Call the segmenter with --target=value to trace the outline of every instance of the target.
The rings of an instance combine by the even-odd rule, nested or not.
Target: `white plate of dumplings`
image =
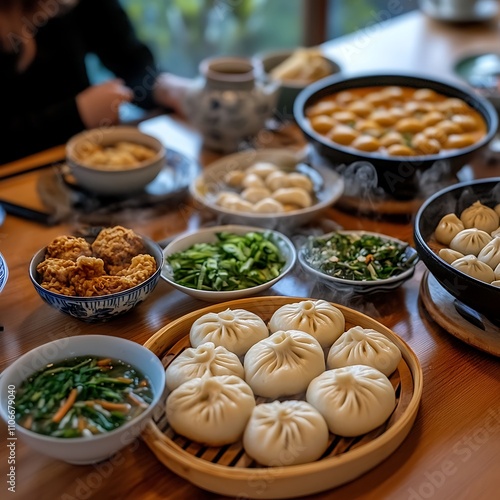
[[[145,344],[167,363],[168,394],[165,412],[155,424],[151,423],[143,438],[158,459],[175,472],[198,486],[223,495],[274,498],[309,495],[332,488],[356,478],[386,458],[406,437],[415,419],[422,391],[422,371],[415,354],[397,335],[376,321],[353,310],[321,300],[286,297],[258,297],[238,300],[210,306],[182,317],[163,328]],[[357,401],[354,407],[345,401]]]
[[[265,149],[246,151],[230,155],[216,161],[207,167],[199,177],[194,180],[190,187],[190,191],[196,203],[216,215],[219,223],[256,225],[282,231],[301,226],[316,218],[341,197],[344,187],[343,179],[332,169],[319,165],[312,166],[301,162],[300,155],[289,150],[281,149]]]

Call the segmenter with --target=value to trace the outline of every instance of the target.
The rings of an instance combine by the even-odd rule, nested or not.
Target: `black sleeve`
[[[153,86],[158,73],[153,56],[148,47],[137,38],[129,19],[117,0],[82,0],[78,6],[78,17],[88,50],[95,53],[106,67],[118,77],[122,78],[134,92],[134,103],[146,109],[153,108],[155,104],[152,95]]]
[[[0,148],[0,164],[5,163],[50,147],[65,143],[68,137],[77,133],[85,128],[78,111],[75,99],[68,99],[34,112],[16,114],[0,125],[0,132],[5,148]]]

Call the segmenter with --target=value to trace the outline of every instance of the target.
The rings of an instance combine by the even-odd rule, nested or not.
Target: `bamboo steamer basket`
[[[355,479],[374,467],[395,451],[409,433],[417,414],[423,386],[423,374],[417,356],[404,341],[388,328],[370,317],[346,307],[334,304],[344,315],[347,329],[356,325],[377,330],[386,336],[400,348],[402,359],[396,371],[389,377],[396,393],[396,406],[394,412],[383,425],[367,434],[353,438],[346,438],[330,434],[329,446],[322,458],[317,461],[305,464],[277,467],[262,467],[246,455],[241,442],[217,448],[201,445],[176,434],[169,426],[166,420],[164,408],[147,426],[142,436],[146,444],[160,461],[173,472],[199,487],[219,494],[241,498],[257,498],[268,499],[289,498],[310,495],[336,487]],[[209,306],[185,315],[162,328],[147,341],[144,345],[161,358],[165,367],[183,350],[189,347],[189,331],[193,321],[210,312],[220,312],[226,309],[245,309],[259,315],[266,323],[277,309],[286,304],[308,300],[304,298],[268,296],[240,299]]]

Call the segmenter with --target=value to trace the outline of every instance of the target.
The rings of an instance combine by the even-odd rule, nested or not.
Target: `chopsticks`
[[[0,199],[0,204],[4,209],[6,213],[12,215],[23,218],[28,220],[46,225],[51,226],[57,223],[56,217],[52,214],[43,212],[20,205],[4,200]]]
[[[56,166],[61,164],[64,160],[57,160],[59,161],[54,161],[47,163],[20,170],[9,173],[8,174],[0,175],[0,181],[19,176],[28,173]]]

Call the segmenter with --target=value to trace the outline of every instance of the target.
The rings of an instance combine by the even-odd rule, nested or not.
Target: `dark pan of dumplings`
[[[414,228],[414,235],[415,245],[421,259],[440,284],[454,297],[463,304],[482,314],[496,325],[500,325],[500,288],[470,276],[456,269],[442,259],[436,251],[437,246],[434,236],[435,229],[443,216],[450,213],[456,213],[459,217],[462,211],[477,201],[489,207],[493,208],[500,203],[500,177],[461,183],[443,189],[428,199],[421,207],[416,216]]]
[[[467,88],[445,80],[408,74],[364,74],[347,78],[340,76],[328,77],[305,88],[297,97],[294,106],[294,117],[303,134],[312,145],[316,154],[333,168],[346,173],[363,167],[364,183],[375,190],[380,190],[390,198],[405,200],[417,198],[424,187],[422,179],[423,172],[438,164],[453,176],[494,137],[498,124],[497,114],[491,103]],[[472,130],[471,117],[481,125],[482,133]],[[341,100],[347,94],[352,101],[345,104]],[[361,103],[368,100],[368,109],[362,109]],[[385,101],[378,97],[387,94]],[[441,131],[436,136],[436,127]],[[374,95],[366,96],[367,91]],[[336,106],[331,108],[332,100]]]

